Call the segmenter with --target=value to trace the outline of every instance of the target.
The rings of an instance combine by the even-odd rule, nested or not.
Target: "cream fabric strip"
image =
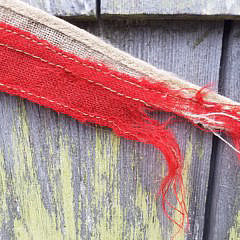
[[[75,54],[83,58],[89,58],[98,61],[102,61],[116,70],[138,77],[146,76],[155,81],[167,82],[171,88],[175,89],[188,88],[200,89],[200,87],[179,78],[172,73],[162,70],[160,70],[150,65],[145,62],[135,58],[126,53],[115,48],[89,33],[70,24],[63,20],[48,14],[38,9],[32,7],[18,0],[0,0],[0,21],[3,21],[14,26],[30,32],[41,38],[46,40],[64,50]],[[236,105],[240,104],[213,92],[207,95],[207,100],[222,103],[226,103]],[[189,90],[184,94],[191,96],[196,92]]]

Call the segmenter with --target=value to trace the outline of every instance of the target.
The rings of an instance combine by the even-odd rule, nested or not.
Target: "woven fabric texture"
[[[106,63],[109,67],[124,73],[130,74],[135,77],[139,77],[146,76],[154,82],[165,82],[175,89],[179,89],[183,88],[200,90],[199,86],[183,80],[172,73],[164,70],[158,69],[145,62],[133,57],[126,53],[115,48],[89,33],[70,24],[62,20],[52,16],[38,9],[36,9],[18,0],[0,0],[0,20],[27,31],[42,39],[44,39],[63,50],[74,54],[82,58],[89,58]],[[234,105],[239,104],[228,99],[213,92],[205,96],[211,101],[228,103]],[[189,90],[188,95],[193,96],[196,92]]]
[[[149,117],[148,112],[158,110],[173,113],[185,118],[204,131],[209,131],[217,134],[222,131],[231,136],[236,147],[235,151],[239,152],[240,120],[239,116],[240,106],[234,102],[208,90],[183,81],[171,73],[157,69],[120,51],[115,49],[89,34],[72,26],[70,27],[71,31],[66,30],[68,25],[64,22],[30,8],[25,8],[21,3],[14,5],[15,0],[0,0],[0,90],[12,94],[17,95],[75,118],[81,122],[89,122],[112,128],[117,135],[133,140],[153,145],[163,153],[168,166],[168,173],[162,182],[158,193],[162,198],[163,209],[168,217],[182,229],[187,216],[184,200],[184,190],[182,178],[183,159],[177,141],[168,126],[173,120],[169,119],[166,123],[160,124]],[[173,220],[168,212],[169,208],[176,210],[180,215],[179,221]],[[178,209],[168,201],[168,193],[174,194]]]
[[[194,96],[190,98],[184,94],[184,90],[173,90],[165,82],[153,83],[146,77],[138,78],[113,70],[100,62],[84,59],[63,51],[46,41],[42,40],[31,34],[2,22],[0,26],[0,89],[5,92],[23,97],[37,103],[73,117],[82,122],[91,122],[112,128],[117,135],[130,139],[153,145],[163,153],[168,166],[168,173],[161,183],[159,193],[162,197],[162,206],[168,217],[182,229],[184,223],[184,219],[187,215],[182,184],[182,171],[183,165],[182,158],[178,144],[172,132],[166,128],[171,119],[162,125],[148,116],[147,111],[159,110],[173,113],[185,117],[194,124],[206,131],[224,130],[228,134],[233,137],[236,147],[239,148],[240,124],[238,116],[239,106],[209,102],[203,98],[210,92],[204,88],[195,92]],[[177,222],[171,218],[167,212],[166,205],[180,212],[182,218]],[[177,209],[167,200],[168,192],[172,192],[181,208]]]
[[[153,145],[163,153],[168,164],[168,174],[164,179],[158,192],[162,197],[163,208],[166,212],[166,204],[171,207],[166,198],[167,192],[172,190],[180,207],[178,211],[182,213],[182,218],[178,224],[182,228],[186,209],[184,202],[179,200],[179,195],[183,195],[181,171],[182,171],[182,159],[179,147],[172,132],[166,129],[166,124],[161,125],[156,121],[149,118],[145,110],[155,105],[154,102],[162,97],[166,98],[165,94],[168,90],[163,83],[153,84],[143,78],[140,80],[125,74],[111,70],[105,65],[76,57],[51,45],[46,41],[40,39],[28,33],[4,23],[0,23],[0,89],[5,92],[23,97],[37,103],[55,110],[55,111],[67,114],[77,119],[82,122],[91,122],[112,128],[117,135],[130,139]]]

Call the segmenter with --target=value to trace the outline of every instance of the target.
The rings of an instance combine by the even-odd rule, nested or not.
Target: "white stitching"
[[[16,91],[19,91],[25,94],[27,94],[34,97],[43,99],[49,102],[54,103],[65,108],[67,108],[73,111],[79,112],[80,113],[85,116],[88,116],[92,118],[101,119],[108,122],[113,124],[114,125],[121,131],[132,136],[136,137],[135,135],[129,132],[126,132],[121,129],[114,121],[106,119],[106,118],[101,117],[90,114],[88,114],[79,110],[75,108],[73,108],[69,106],[58,102],[53,100],[51,100],[45,97],[37,95],[32,93],[19,88],[13,87],[9,85],[1,83],[0,82],[0,86],[3,86],[7,88],[12,89]]]
[[[125,82],[148,91],[151,91],[159,94],[163,94],[161,92],[156,90],[147,88],[140,85],[136,83],[131,82],[122,78],[117,76],[117,75],[107,72],[102,71],[102,70],[89,65],[85,63],[82,63],[79,61],[66,55],[61,52],[55,50],[51,48],[45,44],[41,42],[37,41],[30,37],[25,36],[27,35],[21,34],[19,33],[6,28],[0,27],[0,30],[4,30],[4,31],[12,33],[16,35],[18,35],[39,45],[41,45],[53,52],[68,59],[80,64],[89,68],[94,69],[97,71],[101,72],[106,75],[109,75],[119,80],[121,80]],[[95,63],[99,66],[103,66],[101,64],[97,63]]]
[[[68,73],[70,73],[72,72],[68,69],[58,64],[57,64],[50,62],[49,61],[38,56],[36,56],[22,50],[17,49],[10,46],[6,44],[1,44],[0,42],[0,46],[3,46],[9,49],[14,50],[16,51],[27,55],[40,60],[43,62],[44,62],[53,66],[55,66],[62,69]],[[117,92],[117,91],[105,86],[105,85],[102,84],[88,79],[83,77],[80,78],[83,79],[87,81],[103,88],[107,90],[117,94],[117,95],[122,96],[128,99],[132,99],[132,100],[140,102],[144,104],[149,107],[152,107],[149,104],[142,100],[137,98],[134,98],[130,96]]]
[[[38,59],[43,62],[46,63],[48,63],[50,65],[55,66],[62,69],[67,72],[70,73],[71,73],[71,71],[64,67],[58,64],[53,63],[47,60],[35,55],[29,53],[19,49],[14,48],[6,44],[4,44],[0,43],[0,46],[3,46],[9,49],[14,50],[17,52],[23,53],[36,59]]]
[[[18,35],[22,37],[39,45],[41,45],[53,52],[66,58],[82,65],[95,70],[102,73],[106,75],[109,75],[115,78],[123,81],[145,90],[152,91],[159,94],[163,94],[161,92],[156,90],[147,88],[132,82],[126,80],[115,75],[111,73],[102,71],[102,70],[81,62],[62,53],[51,48],[45,44],[41,42],[37,41],[30,37],[25,36],[27,35],[21,34],[19,33],[6,28],[0,27],[0,29],[13,34]],[[132,100],[140,102],[144,104],[148,107],[152,107],[142,99],[134,98],[130,96],[120,93],[102,84],[88,79],[83,77],[80,77],[83,79],[89,82],[102,87],[103,88],[108,90],[120,96],[122,96],[128,99],[132,99]],[[23,50],[14,49],[14,48],[7,45],[1,44],[0,45],[5,46],[13,50],[16,50],[17,52],[21,52],[25,54],[33,57],[49,64],[60,68],[64,70],[68,73],[72,72],[71,71],[64,67],[58,64],[55,64],[46,60],[42,58],[28,53],[23,51]],[[99,66],[103,66],[99,63],[95,63]],[[153,104],[151,105],[154,106],[158,107],[157,105]]]

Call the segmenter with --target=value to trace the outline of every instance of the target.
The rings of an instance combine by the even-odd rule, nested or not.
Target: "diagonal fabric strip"
[[[104,61],[90,59],[82,58],[60,49],[48,42],[36,36],[4,22],[0,22],[0,90],[12,94],[17,95],[61,113],[67,114],[82,122],[90,122],[111,128],[119,136],[153,145],[162,152],[165,157],[168,167],[168,173],[161,183],[158,194],[162,196],[162,205],[167,216],[181,228],[183,228],[184,222],[188,218],[184,201],[184,190],[182,182],[182,174],[183,160],[176,140],[172,132],[167,127],[170,121],[160,124],[148,116],[147,112],[157,110],[174,113],[185,118],[205,131],[210,131],[216,134],[223,131],[232,137],[235,145],[235,150],[239,155],[240,120],[239,116],[240,106],[232,101],[214,93],[205,88],[200,88],[172,77],[170,73],[162,72],[162,78],[151,78],[149,74],[137,76],[130,75],[117,70]],[[168,212],[170,207],[181,214],[178,221],[173,220]],[[179,209],[167,200],[169,192],[175,196]],[[88,35],[83,34],[83,42]],[[131,58],[126,56],[126,62]],[[140,68],[145,64],[139,63]]]
[[[62,51],[52,46],[47,42],[39,39],[28,33],[4,23],[0,23],[0,90],[23,97],[42,105],[71,116],[82,122],[91,122],[112,128],[117,135],[131,139],[154,145],[164,154],[169,168],[168,174],[162,182],[159,192],[162,196],[163,200],[163,208],[167,213],[165,204],[171,206],[166,199],[167,192],[172,188],[180,207],[179,211],[183,217],[178,225],[182,228],[186,209],[184,201],[180,201],[177,192],[180,191],[179,195],[183,194],[181,173],[182,169],[182,159],[178,145],[174,136],[171,131],[166,130],[166,124],[161,125],[156,121],[149,118],[145,111],[151,107],[160,108],[156,104],[159,100],[162,106],[168,98],[165,96],[168,91],[164,83],[152,84],[144,79],[135,79],[134,77],[111,70],[103,64],[97,63],[82,59]]]
[[[146,77],[137,78],[111,69],[103,63],[90,61],[60,50],[46,41],[39,39],[35,36],[5,23],[0,22],[0,87],[1,91],[20,96],[54,110],[71,116],[82,122],[90,122],[109,127],[119,136],[153,145],[161,151],[165,157],[168,167],[168,173],[162,182],[158,194],[162,196],[162,205],[167,216],[182,229],[187,215],[184,199],[184,191],[182,183],[182,169],[183,165],[182,158],[177,142],[172,132],[166,128],[169,122],[161,124],[147,116],[147,110],[160,110],[174,113],[187,119],[199,127],[207,131],[223,131],[232,136],[237,149],[239,149],[240,123],[239,116],[240,106],[226,103],[218,103],[205,100],[208,90],[204,88],[200,90],[190,89],[173,90],[166,82],[154,83]],[[181,217],[178,221],[173,220],[166,210],[170,207],[179,212]],[[178,203],[179,209],[175,208],[166,198],[170,191],[174,194]],[[192,98],[185,94],[185,90],[194,92]]]

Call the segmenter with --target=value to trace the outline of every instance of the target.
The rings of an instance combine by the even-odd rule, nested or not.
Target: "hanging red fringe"
[[[203,130],[215,132],[224,131],[233,138],[236,148],[239,149],[240,124],[239,116],[240,106],[211,102],[204,100],[208,90],[204,88],[200,90],[190,89],[173,90],[167,82],[152,83],[146,78],[138,79],[111,69],[103,64],[80,58],[72,54],[63,51],[31,34],[4,23],[0,23],[0,90],[7,93],[17,95],[54,110],[71,116],[81,122],[90,122],[111,128],[118,135],[130,139],[153,145],[162,152],[166,160],[168,168],[168,175],[163,179],[157,195],[161,195],[163,209],[168,217],[182,229],[185,221],[188,217],[184,199],[184,193],[182,177],[183,159],[176,139],[171,130],[167,129],[168,122],[162,124],[148,117],[147,110],[159,110],[173,113],[184,117]],[[180,213],[180,221],[173,220],[168,212],[169,207]],[[168,200],[169,191],[175,195],[179,208],[174,207]],[[191,97],[188,92],[192,92]]]

